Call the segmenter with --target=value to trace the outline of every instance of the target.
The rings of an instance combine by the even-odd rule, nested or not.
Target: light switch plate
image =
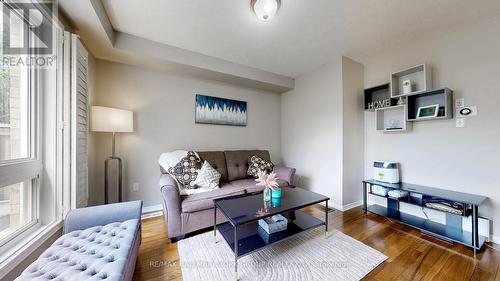
[[[132,191],[136,192],[139,191],[139,183],[134,183],[132,187]]]
[[[459,128],[465,127],[465,119],[463,118],[457,118],[456,121],[456,127]]]

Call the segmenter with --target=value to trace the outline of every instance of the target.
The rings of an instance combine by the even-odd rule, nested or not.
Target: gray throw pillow
[[[263,171],[269,174],[273,171],[274,164],[259,157],[254,155],[250,158],[249,167],[247,171],[247,174],[256,178],[258,177],[258,173],[259,171]]]
[[[198,174],[198,171],[201,167],[201,161],[194,151],[189,151],[186,157],[182,158],[181,161],[174,166],[169,169],[169,173],[176,178],[176,180],[186,188],[193,189],[197,188],[194,182]]]

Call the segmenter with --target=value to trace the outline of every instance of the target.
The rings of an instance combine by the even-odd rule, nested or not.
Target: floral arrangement
[[[259,170],[257,180],[256,178],[257,185],[267,187],[273,190],[278,189],[279,187],[278,181],[277,183],[278,178],[275,172],[270,172],[272,173],[268,174],[264,171],[260,171]]]

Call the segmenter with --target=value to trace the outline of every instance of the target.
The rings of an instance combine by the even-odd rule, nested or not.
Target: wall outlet
[[[132,190],[132,191],[136,192],[139,191],[139,183],[133,183]]]
[[[463,118],[457,118],[456,121],[456,127],[458,128],[465,127],[465,119]]]

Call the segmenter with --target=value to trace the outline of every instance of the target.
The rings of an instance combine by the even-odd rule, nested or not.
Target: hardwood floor
[[[458,244],[450,244],[425,235],[418,231],[372,214],[364,216],[360,207],[345,212],[333,211],[329,213],[329,227],[337,229],[385,254],[390,258],[366,276],[363,280],[489,280],[500,281],[500,252],[490,247],[500,249],[499,245],[491,244],[485,247],[475,257],[470,249]],[[143,220],[143,235],[139,258],[137,262],[134,280],[183,280],[179,264],[179,258],[176,244],[171,244],[167,236],[163,217]],[[324,218],[324,213],[320,208],[310,207],[306,211],[320,218]]]

